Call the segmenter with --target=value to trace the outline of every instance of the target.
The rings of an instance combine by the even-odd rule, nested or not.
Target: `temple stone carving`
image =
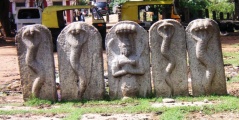
[[[172,20],[168,19],[166,20],[162,20],[157,22],[152,25],[149,31],[149,35],[151,52],[152,77],[153,81],[154,89],[157,97],[162,97],[183,96],[188,95],[188,86],[187,75],[186,48],[185,31],[183,27],[180,23],[175,20]]]
[[[137,96],[144,97],[149,96],[151,93],[150,70],[149,48],[148,43],[148,35],[147,31],[136,23],[131,21],[123,21],[118,23],[112,27],[107,35],[106,40],[107,49],[108,65],[109,92],[110,99],[124,98],[133,97],[139,97]]]
[[[65,27],[62,31],[58,37],[57,44],[58,55],[59,65],[59,75],[61,87],[61,94],[62,100],[75,100],[88,99],[90,100],[103,99],[105,91],[103,75],[103,63],[102,50],[101,46],[102,46],[101,36],[97,29],[90,25],[86,23],[82,22],[74,22]]]
[[[49,30],[44,26],[37,24],[35,25],[29,25],[24,27],[20,29],[16,36],[16,40],[18,43],[17,49],[18,51],[18,55],[20,70],[21,82],[23,89],[23,96],[24,100],[28,100],[31,96],[34,96],[38,98],[43,99],[55,101],[56,99],[55,77],[55,72],[53,54],[53,46],[51,38],[51,34]]]
[[[216,94],[220,95],[224,95],[227,94],[226,85],[225,75],[223,63],[221,45],[219,35],[219,31],[220,33],[218,26],[216,22],[210,19],[198,19],[189,23],[189,24],[186,29],[186,36],[187,44],[189,59],[190,70],[192,82],[192,91],[194,96],[207,95]]]

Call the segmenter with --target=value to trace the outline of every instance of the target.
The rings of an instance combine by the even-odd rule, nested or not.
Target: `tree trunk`
[[[235,19],[238,20],[239,20],[239,1],[237,0],[233,1],[235,2]]]

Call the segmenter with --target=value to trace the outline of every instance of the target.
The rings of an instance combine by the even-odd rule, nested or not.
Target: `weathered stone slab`
[[[44,26],[37,24],[35,25],[29,25],[24,27],[20,29],[16,36],[16,40],[18,43],[17,49],[20,69],[21,82],[23,89],[23,96],[24,100],[27,100],[33,95],[38,98],[43,99],[55,101],[56,99],[55,75],[54,61],[53,54],[53,47],[50,31]]]
[[[94,100],[99,99],[103,99],[105,90],[104,84],[103,71],[103,63],[102,50],[101,46],[102,46],[101,36],[97,29],[90,25],[86,23],[82,22],[74,22],[65,27],[62,31],[58,37],[57,44],[58,55],[59,65],[59,75],[61,87],[61,92],[62,100],[72,100],[89,99]]]
[[[151,95],[150,68],[149,50],[148,41],[148,35],[147,31],[136,23],[131,21],[122,21],[113,26],[110,30],[106,37],[107,50],[108,64],[108,68],[109,90],[109,94],[111,99],[123,98],[134,97],[139,97],[137,96],[145,97]]]
[[[214,94],[223,95],[227,94],[226,85],[225,75],[223,63],[221,45],[219,35],[219,31],[220,33],[218,26],[216,22],[210,19],[198,19],[189,23],[189,24],[186,29],[186,36],[189,59],[190,70],[192,82],[192,91],[194,96],[205,95],[209,95]]]
[[[149,31],[149,34],[151,53],[152,77],[155,91],[157,97],[164,97],[179,96],[184,95],[182,96],[188,95],[187,69],[186,54],[186,48],[185,31],[183,27],[178,21],[169,19],[165,19],[167,20],[163,20],[159,21],[152,25]]]

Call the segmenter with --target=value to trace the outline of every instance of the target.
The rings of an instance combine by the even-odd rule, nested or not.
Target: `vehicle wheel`
[[[227,32],[234,32],[234,27],[233,23],[229,22],[227,24]]]
[[[220,23],[219,26],[221,32],[224,33],[227,31],[227,23]]]

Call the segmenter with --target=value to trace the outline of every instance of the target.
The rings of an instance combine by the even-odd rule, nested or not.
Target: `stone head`
[[[128,55],[132,54],[133,50],[134,49],[132,49],[134,45],[133,45],[135,40],[134,37],[136,33],[136,26],[132,24],[128,24],[124,23],[125,24],[121,24],[117,26],[116,25],[116,29],[115,31],[117,36],[119,40],[119,45],[118,45],[120,49],[120,53],[121,55],[130,56]]]

